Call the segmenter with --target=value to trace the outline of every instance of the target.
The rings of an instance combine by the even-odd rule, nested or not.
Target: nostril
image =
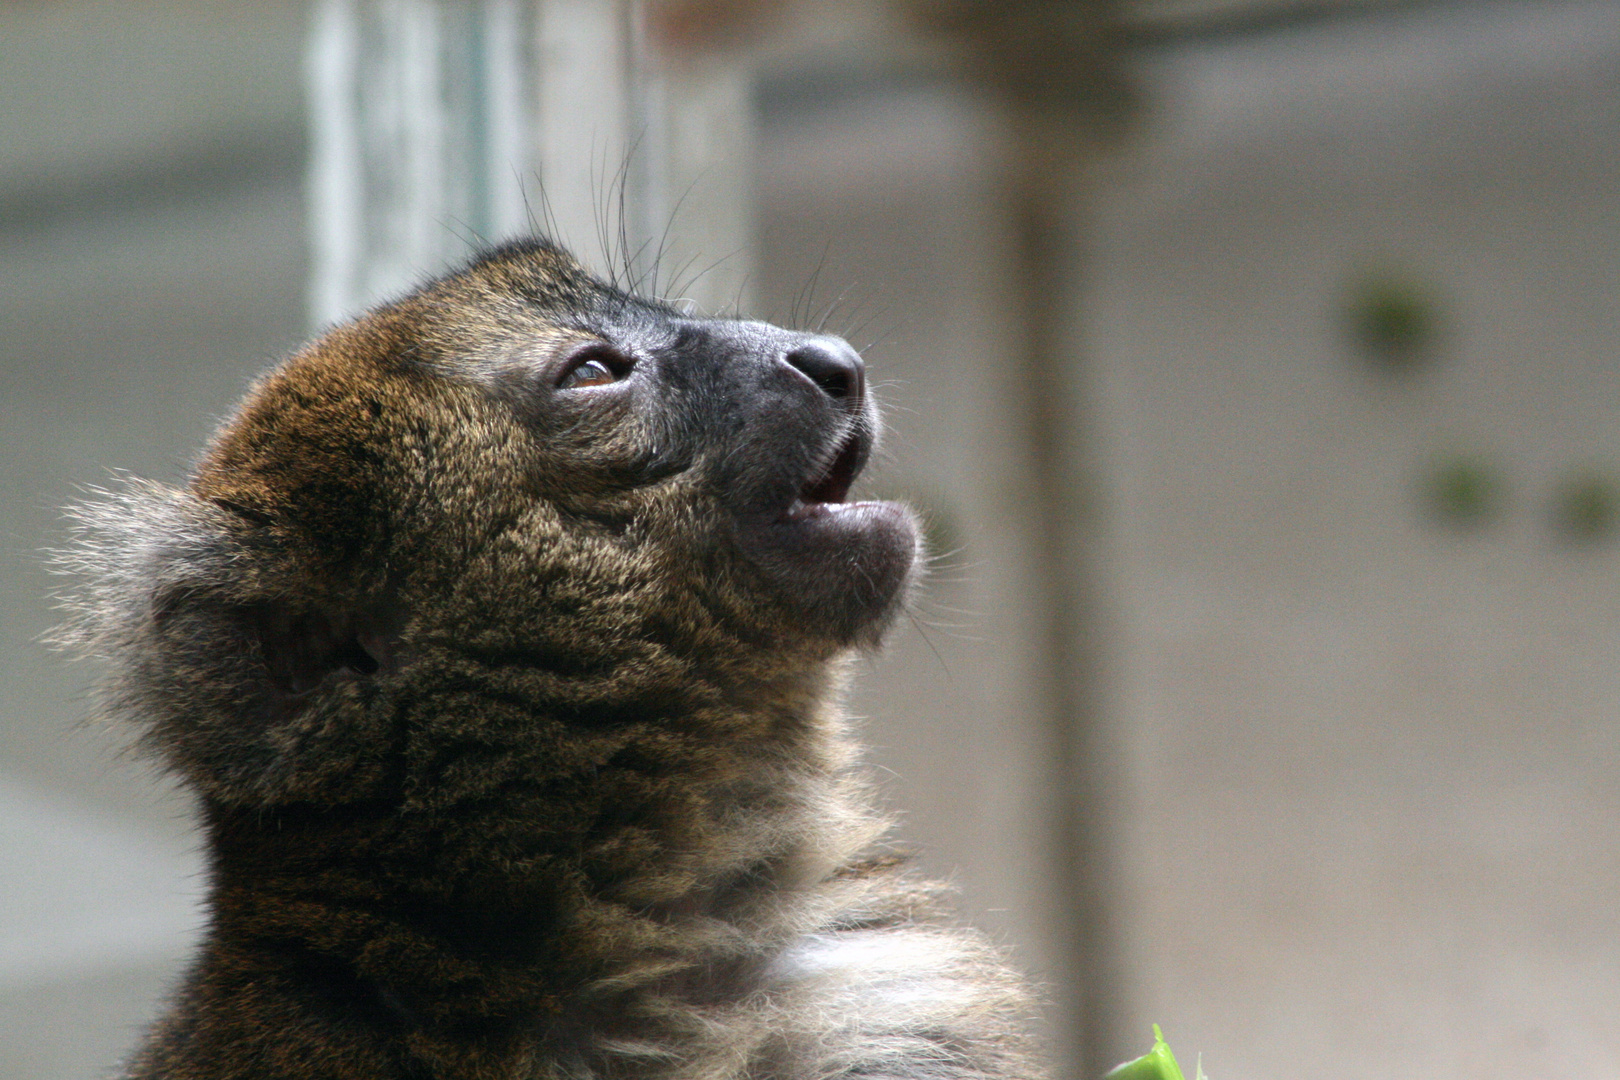
[[[806,376],[831,398],[841,401],[859,401],[864,393],[864,363],[858,353],[842,339],[834,337],[816,337],[803,342],[785,354],[784,360]]]

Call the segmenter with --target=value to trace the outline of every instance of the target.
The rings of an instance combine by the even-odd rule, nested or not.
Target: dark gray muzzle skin
[[[735,421],[727,425],[732,448],[713,478],[736,523],[739,545],[778,588],[821,617],[831,619],[848,638],[877,637],[901,595],[917,561],[917,533],[908,510],[894,503],[845,501],[850,484],[870,460],[879,435],[879,413],[865,389],[864,363],[842,338],[797,333],[762,324],[736,324],[711,332],[719,350],[749,373],[731,386]]]

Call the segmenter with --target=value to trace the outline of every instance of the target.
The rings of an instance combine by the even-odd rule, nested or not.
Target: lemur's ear
[[[208,501],[226,511],[234,514],[255,526],[266,527],[276,523],[275,518],[269,514],[235,501],[217,497],[211,497]]]
[[[60,597],[70,618],[53,637],[58,646],[105,660],[111,666],[97,699],[103,716],[137,726],[140,747],[210,796],[227,802],[257,804],[286,799],[336,799],[360,795],[366,777],[349,774],[357,749],[379,733],[368,723],[377,675],[392,665],[394,630],[385,619],[322,599],[297,548],[268,516],[248,508],[222,505],[165,485],[133,481],[69,512],[76,523],[73,546],[54,557],[55,568],[78,579],[76,588]]]
[[[296,611],[286,606],[265,605],[244,614],[255,633],[272,687],[290,699],[315,691],[325,680],[344,674],[363,677],[375,676],[392,658],[392,636],[375,625],[376,621],[355,612],[333,613],[316,610]]]
[[[129,477],[115,488],[94,490],[95,499],[70,507],[66,513],[72,524],[70,546],[52,553],[51,569],[74,580],[56,596],[68,619],[52,634],[51,643],[65,650],[122,664],[138,655],[153,625],[161,625],[194,593],[229,589],[233,577],[223,571],[237,564],[242,551],[236,537],[238,519],[180,489]]]
[[[304,603],[271,600],[246,607],[238,615],[247,623],[264,662],[272,691],[286,699],[286,705],[318,688],[325,679],[344,673],[360,676],[373,676],[392,662],[394,636],[380,619],[354,610],[324,610],[310,605],[308,597]],[[207,501],[236,516],[256,530],[278,525],[277,519],[269,513],[232,500],[211,496]]]

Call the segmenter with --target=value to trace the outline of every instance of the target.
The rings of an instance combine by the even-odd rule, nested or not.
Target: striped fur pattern
[[[916,528],[904,507],[844,498],[878,431],[857,359],[842,342],[749,322],[689,318],[592,278],[553,245],[516,243],[318,340],[262,380],[216,437],[185,488],[133,481],[78,510],[79,540],[59,561],[78,580],[62,642],[110,662],[103,709],[197,794],[207,837],[212,885],[207,936],[165,1015],[127,1066],[129,1080],[766,1080],[1034,1078],[1024,987],[981,936],[952,924],[938,892],[888,849],[838,706],[850,656],[876,642],[908,590],[917,556]]]

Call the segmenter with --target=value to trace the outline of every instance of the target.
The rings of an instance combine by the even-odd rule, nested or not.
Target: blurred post
[[[406,289],[478,245],[525,230],[524,181],[533,170],[531,9],[519,0],[442,3],[431,0],[322,0],[315,9],[306,63],[312,127],[311,195],[312,263],[310,307],[313,322],[325,326]]]
[[[1031,589],[1025,600],[1034,650],[1031,699],[1039,702],[1046,738],[1045,814],[1050,860],[1046,908],[1056,981],[1053,1028],[1058,1077],[1091,1078],[1131,1054],[1130,1034],[1120,1031],[1128,983],[1120,955],[1119,866],[1123,808],[1119,794],[1123,761],[1108,705],[1110,662],[1115,660],[1108,586],[1105,474],[1078,318],[1085,275],[1088,181],[1105,137],[1124,114],[1127,96],[1117,57],[1121,16],[1119,0],[1004,0],[994,5],[965,0],[909,0],[924,27],[948,37],[957,71],[996,100],[1008,124],[1001,195],[1010,244],[1008,293],[1014,365],[1009,384],[1020,399],[1017,415]]]
[[[520,234],[549,233],[597,269],[662,296],[674,269],[693,275],[717,266],[683,291],[698,306],[716,310],[742,301],[750,268],[752,120],[745,76],[718,59],[673,72],[650,49],[643,6],[635,0],[319,0],[314,9],[306,66],[313,138],[310,171],[311,319],[322,327],[400,293],[480,249]]]

